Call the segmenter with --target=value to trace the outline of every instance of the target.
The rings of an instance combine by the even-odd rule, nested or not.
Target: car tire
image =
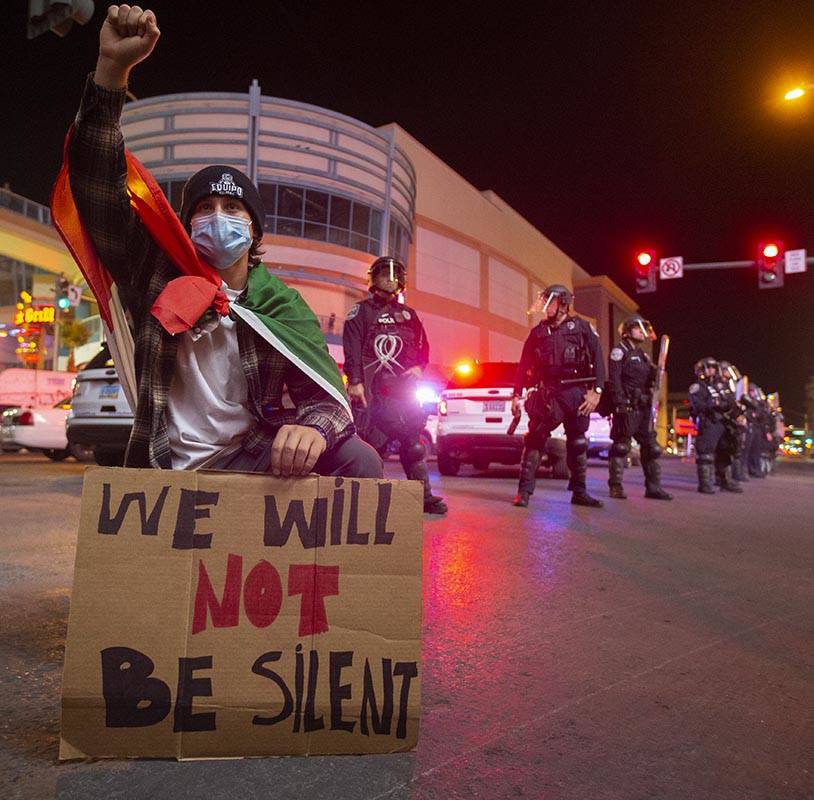
[[[93,448],[93,457],[97,465],[111,467],[120,467],[124,465],[124,450],[118,450],[99,448]]]
[[[68,449],[61,450],[53,449],[47,449],[42,451],[47,457],[53,461],[58,462],[65,460],[70,454]]]
[[[556,479],[565,480],[570,479],[570,471],[565,460],[560,458],[554,459],[549,458],[552,468],[552,478]]]
[[[439,453],[437,460],[438,469],[440,474],[446,476],[457,476],[460,470],[461,462],[445,453]]]

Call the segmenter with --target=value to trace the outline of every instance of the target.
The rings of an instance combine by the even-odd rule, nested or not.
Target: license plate
[[[488,400],[483,402],[483,412],[505,412],[505,401]]]
[[[99,392],[99,397],[105,399],[117,399],[119,395],[119,386],[115,385],[105,385],[107,386],[102,386]]]

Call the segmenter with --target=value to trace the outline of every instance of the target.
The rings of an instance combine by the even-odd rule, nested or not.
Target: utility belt
[[[382,371],[372,377],[371,384],[372,395],[403,400],[415,399],[415,386],[417,379],[412,375],[406,375],[405,373],[393,374],[386,371]]]
[[[594,386],[596,381],[595,375],[586,377],[564,377],[557,380],[545,379],[529,389],[524,405],[525,410],[529,416],[542,416],[549,411],[554,396],[562,390],[576,386]]]
[[[634,389],[626,395],[628,405],[630,405],[631,409],[644,408],[650,408],[652,403],[652,397],[651,393],[640,389]]]

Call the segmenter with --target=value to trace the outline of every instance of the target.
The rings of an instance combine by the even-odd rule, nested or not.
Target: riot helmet
[[[719,363],[719,372],[723,380],[730,382],[736,383],[741,379],[742,375],[735,365],[725,360],[721,360]]]
[[[566,286],[559,284],[554,284],[547,287],[539,293],[538,297],[534,305],[529,310],[529,314],[542,312],[544,315],[553,299],[556,298],[560,300],[561,305],[567,309],[573,302],[573,294]]]
[[[641,330],[644,340],[656,341],[656,335],[651,323],[640,315],[636,314],[627,318],[620,323],[617,329],[619,335],[623,338],[629,337],[633,329],[637,329]]]
[[[371,265],[368,272],[369,291],[382,295],[388,295],[393,296],[403,291],[406,285],[406,268],[402,262],[395,258],[387,256],[383,256],[376,259]],[[376,287],[376,278],[384,273],[387,279],[396,283],[398,287],[396,291],[389,292],[386,290]]]
[[[718,371],[722,381],[723,381],[729,386],[730,390],[738,396],[739,395],[738,388],[742,375],[736,366],[725,360],[720,360],[718,367]]]
[[[694,368],[695,373],[699,380],[710,380],[710,376],[707,375],[707,369],[714,369],[717,373],[718,367],[718,360],[710,356],[701,359],[695,363]]]

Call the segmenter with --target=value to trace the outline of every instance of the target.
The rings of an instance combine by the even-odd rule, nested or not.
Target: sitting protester
[[[66,145],[66,160],[51,199],[55,223],[100,301],[100,313],[113,330],[117,329],[107,302],[111,279],[132,318],[135,343],[135,419],[125,461],[125,466],[183,469],[211,468],[271,472],[280,477],[311,473],[381,478],[383,465],[376,451],[357,437],[338,367],[329,354],[317,320],[300,295],[271,275],[259,260],[264,216],[260,195],[248,176],[233,167],[218,165],[202,169],[188,180],[184,189],[180,224],[151,176],[124,147],[119,121],[131,67],[149,56],[160,36],[154,13],[135,6],[110,6],[101,30],[97,70],[88,78],[80,109]],[[294,408],[282,406],[286,389]]]

